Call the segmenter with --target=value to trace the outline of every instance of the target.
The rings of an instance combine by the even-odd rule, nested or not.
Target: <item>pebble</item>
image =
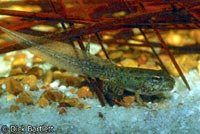
[[[50,103],[48,99],[44,97],[40,97],[40,99],[38,101],[38,105],[43,108],[49,105],[50,105]]]
[[[8,92],[14,95],[18,95],[19,94],[24,90],[20,82],[19,82],[12,77],[8,77],[5,82],[6,86],[6,88],[7,92]]]
[[[38,67],[33,67],[29,70],[28,70],[27,74],[31,74],[37,76],[37,77],[41,77],[44,73],[43,69]]]
[[[176,60],[178,64],[183,72],[184,73],[188,73],[189,71],[190,70],[197,67],[198,63],[198,55],[196,54],[192,54],[190,55],[181,55],[177,57],[175,57]],[[165,55],[161,55],[160,57],[164,64],[166,68],[169,72],[171,74],[175,76],[179,76],[179,74],[176,69],[169,57]]]
[[[147,63],[148,58],[147,55],[143,54],[145,55],[142,55],[137,59],[139,66]]]
[[[56,80],[60,80],[60,84],[62,85],[66,85],[67,84],[69,86],[75,86],[79,84],[80,84],[81,80],[82,82],[81,78],[77,77],[74,76],[70,74],[65,72],[66,73],[64,73],[60,71],[54,71],[53,74],[53,79]]]
[[[65,108],[61,108],[59,112],[60,115],[66,113],[66,109]]]
[[[121,61],[120,64],[125,67],[138,67],[138,62],[132,59],[125,59]]]
[[[63,102],[66,96],[62,91],[54,90],[55,89],[52,89],[44,91],[42,95],[41,94],[41,99],[42,97],[47,99],[48,101]]]
[[[4,58],[5,61],[9,61],[15,56],[12,54],[7,54],[9,55],[5,55]]]
[[[134,55],[131,53],[124,53],[123,56],[124,59],[130,59],[134,58]]]
[[[136,97],[134,96],[124,96],[122,100],[120,101],[115,100],[116,104],[120,105],[121,106],[128,107],[132,106],[132,104],[136,101]]]
[[[109,54],[110,59],[114,60],[117,59],[121,58],[123,54],[123,52],[121,51],[117,51],[115,52],[111,52],[113,53]]]
[[[32,63],[35,64],[40,64],[45,63],[45,61],[39,57],[38,56],[34,56],[32,59]]]
[[[172,45],[177,46],[183,45],[183,42],[184,40],[181,35],[173,33],[171,33],[166,37],[166,41],[167,43]]]
[[[46,72],[43,82],[44,80],[44,85],[48,85],[52,82],[53,78],[53,74],[52,70],[48,70],[47,73]]]
[[[12,94],[7,94],[6,97],[7,101],[9,101],[15,99],[15,96]]]
[[[20,81],[21,81],[28,75],[24,74],[20,74],[12,76],[15,80]]]
[[[23,71],[21,67],[16,67],[12,68],[9,75],[11,76],[21,74],[23,74]]]
[[[92,92],[90,90],[88,86],[84,86],[80,88],[77,92],[77,96],[80,98],[87,98],[92,96]]]
[[[180,56],[176,58],[176,60],[184,73],[188,73],[189,71],[190,70],[197,67],[198,63],[198,59],[199,55],[197,54],[192,54],[188,55],[189,54],[185,55],[180,55]]]
[[[199,39],[200,35],[200,30],[196,29],[191,31],[190,36],[196,40],[199,45],[200,43],[200,37]]]
[[[109,40],[113,39],[113,36],[107,35],[103,35],[102,40]]]
[[[26,55],[22,53],[18,53],[14,56],[14,60],[12,62],[12,67],[25,66],[27,62],[26,61]]]
[[[19,106],[15,105],[11,105],[10,108],[10,112],[15,112],[19,110],[20,109]]]
[[[22,81],[23,84],[27,84],[31,87],[35,86],[37,84],[37,80],[38,81],[36,76],[34,75],[29,75],[25,77]]]
[[[124,106],[127,107],[131,106],[136,100],[136,97],[134,96],[127,96],[123,97]]]
[[[0,85],[4,84],[6,79],[5,77],[0,77]]]
[[[66,98],[64,102],[67,106],[74,107],[83,108],[84,106],[84,104],[80,102],[77,98]]]
[[[38,91],[40,89],[36,86],[38,85],[34,85],[30,87],[30,91]]]
[[[139,66],[139,68],[146,69],[159,70],[161,70],[161,67],[152,63],[147,63],[149,64],[143,64]]]
[[[21,92],[16,100],[17,103],[21,103],[24,104],[29,105],[34,103],[33,100],[32,96],[28,93],[24,91],[22,92]]]

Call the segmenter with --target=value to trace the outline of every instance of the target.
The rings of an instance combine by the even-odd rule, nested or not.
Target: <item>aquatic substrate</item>
[[[10,112],[10,106],[17,103],[13,100],[7,100],[7,94],[2,94],[0,97],[0,127],[3,132],[5,125],[9,128],[13,127],[13,131],[17,131],[17,127],[20,132],[20,127],[24,127],[26,132],[29,130],[34,131],[55,131],[52,133],[74,134],[78,133],[87,134],[118,134],[127,133],[138,134],[142,133],[149,134],[153,134],[157,133],[164,134],[170,133],[183,134],[191,133],[194,134],[198,134],[200,131],[199,123],[200,125],[200,78],[198,74],[197,70],[191,70],[186,76],[192,90],[190,91],[187,89],[180,78],[176,78],[176,83],[174,89],[168,94],[166,99],[158,103],[147,103],[147,107],[143,106],[139,106],[136,102],[129,108],[117,106],[116,105],[112,107],[108,106],[102,107],[99,102],[96,98],[78,99],[83,103],[90,106],[90,108],[67,107],[65,114],[59,114],[59,109],[56,104],[52,104],[46,107],[42,108],[37,105],[29,105],[17,104],[21,108],[15,112]],[[4,75],[9,71],[9,67],[10,63],[5,63],[1,56],[0,67],[0,73]],[[32,92],[34,99],[38,99],[38,97],[43,93],[39,91],[37,92]],[[54,87],[59,86],[58,81],[53,81],[50,85]],[[59,90],[67,90],[69,87],[62,86],[56,88]],[[49,64],[42,65],[48,68]],[[5,86],[1,87],[5,90]],[[67,94],[68,97],[72,94]],[[28,87],[24,87],[27,88],[28,91]]]

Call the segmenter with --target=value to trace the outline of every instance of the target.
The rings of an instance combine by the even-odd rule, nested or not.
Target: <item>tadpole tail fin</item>
[[[15,42],[19,44],[23,47],[25,48],[30,47],[34,47],[32,46],[39,45],[35,42],[31,41],[32,40],[23,36],[23,33],[21,33],[14,31],[10,30],[0,26],[0,30],[1,30],[9,35]],[[24,35],[26,35],[25,33]]]

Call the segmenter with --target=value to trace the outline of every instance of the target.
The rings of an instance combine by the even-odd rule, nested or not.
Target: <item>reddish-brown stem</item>
[[[156,57],[160,63],[161,68],[166,71],[167,70],[163,64],[162,60],[160,58],[156,52],[153,46],[151,45],[150,44],[148,39],[142,29],[140,29],[140,31],[142,34],[146,42],[150,47]]]
[[[88,78],[91,84],[92,84],[92,88],[96,94],[98,99],[99,99],[99,101],[101,104],[101,106],[105,106],[106,102],[106,100],[103,94],[102,93],[101,88],[102,90],[102,83],[97,77],[96,80],[93,79],[89,77],[90,78]]]
[[[14,16],[23,17],[36,20],[36,19],[41,20],[46,20],[60,22],[60,21],[67,22],[71,22],[86,23],[94,23],[90,20],[91,21],[82,18],[72,17],[69,16],[65,18],[65,17],[58,14],[52,13],[46,13],[40,12],[36,13],[32,12],[18,11],[10,10],[0,9],[0,14],[3,15],[7,15]]]
[[[110,59],[106,51],[104,46],[103,45],[102,41],[98,33],[95,33],[96,36],[99,44],[100,44],[103,51],[106,57],[106,58],[110,60]]]
[[[184,75],[179,66],[174,57],[171,53],[168,47],[160,34],[158,30],[158,29],[155,28],[155,24],[151,21],[148,22],[150,22],[155,33],[160,41],[162,46],[165,50],[166,52],[169,56],[171,60],[175,66],[182,79],[186,86],[189,90],[191,89]]]

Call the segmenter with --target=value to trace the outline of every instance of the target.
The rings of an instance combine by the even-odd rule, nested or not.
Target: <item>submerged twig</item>
[[[103,45],[102,41],[98,33],[96,32],[95,34],[99,44],[100,44],[101,47],[106,57],[106,58],[110,60],[110,59],[106,51],[104,46]]]
[[[142,34],[147,44],[149,44],[150,47],[153,52],[160,63],[161,68],[166,71],[167,70],[164,65],[162,61],[156,52],[153,46],[151,45],[150,45],[149,41],[144,32],[141,28],[140,31]]]
[[[162,46],[165,50],[166,52],[169,56],[176,68],[182,79],[186,86],[189,90],[191,89],[184,75],[179,66],[174,57],[171,53],[168,47],[160,34],[158,30],[158,29],[155,28],[155,24],[151,21],[148,22],[150,22],[155,33],[160,41]]]

